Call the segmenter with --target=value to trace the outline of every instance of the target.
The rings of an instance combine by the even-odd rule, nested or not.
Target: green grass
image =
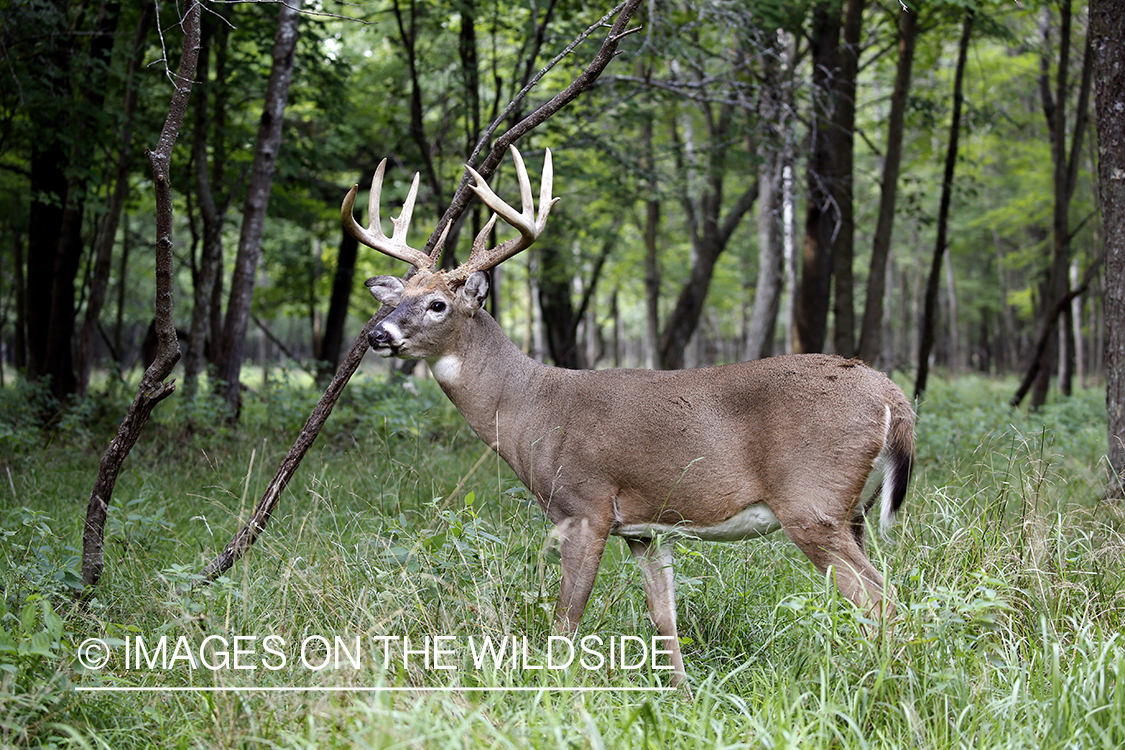
[[[782,536],[735,544],[677,544],[680,631],[693,694],[628,692],[620,688],[660,685],[667,673],[639,670],[475,668],[466,644],[487,635],[527,638],[531,665],[544,663],[558,576],[557,555],[548,543],[548,525],[505,466],[484,450],[430,381],[416,384],[416,393],[375,378],[354,383],[286,494],[264,537],[218,585],[200,586],[195,576],[250,511],[319,394],[297,382],[277,378],[247,404],[241,428],[223,426],[213,402],[173,399],[163,404],[121,474],[107,529],[106,572],[92,605],[79,612],[68,601],[77,574],[81,524],[100,451],[130,395],[123,388],[80,405],[50,434],[33,429],[34,413],[19,410],[28,393],[4,393],[6,421],[0,429],[0,582],[0,746],[113,747],[209,747],[911,747],[1115,748],[1125,744],[1125,696],[1117,687],[1125,665],[1122,509],[1102,502],[1105,440],[1104,393],[1092,389],[1032,416],[1003,407],[1012,383],[967,378],[933,384],[921,411],[917,476],[899,523],[874,554],[897,593],[899,619],[875,642],[863,637],[863,620]],[[246,661],[257,669],[124,668],[125,639],[199,645],[206,637],[271,636],[285,639],[287,665],[268,670],[261,640]],[[652,636],[637,571],[623,544],[612,540],[580,634]],[[450,687],[453,692],[364,692],[87,693],[77,686],[247,686]],[[387,669],[371,638],[449,636],[455,669],[437,671],[395,652]],[[300,665],[297,645],[315,635],[367,643],[360,665],[316,670]],[[113,660],[100,671],[80,667],[77,646],[92,636],[108,640]],[[615,687],[611,692],[564,692],[556,687]],[[502,686],[544,689],[489,693],[478,688]]]

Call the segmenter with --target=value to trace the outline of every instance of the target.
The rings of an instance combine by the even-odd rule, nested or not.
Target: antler
[[[518,212],[495,194],[481,175],[471,167],[466,167],[476,182],[471,188],[489,208],[496,212],[476,238],[468,261],[449,273],[449,281],[463,281],[476,271],[489,269],[529,247],[543,233],[550,210],[560,198],[552,198],[553,176],[552,158],[550,150],[546,150],[540,191],[538,216],[535,212],[529,177],[522,157],[514,145],[510,147],[516,169],[521,195],[522,211]],[[509,240],[489,250],[485,250],[485,243],[498,215],[520,232],[520,236]]]
[[[382,232],[379,215],[379,206],[386,161],[385,157],[378,166],[372,181],[369,197],[368,216],[369,225],[366,230],[356,222],[353,215],[353,207],[360,186],[354,185],[345,197],[341,209],[341,217],[345,228],[360,242],[389,256],[410,263],[420,269],[433,270],[442,242],[436,246],[434,255],[430,256],[406,244],[405,239],[412,216],[419,182],[419,173],[416,174],[401,213],[397,219],[392,218],[393,230],[391,239]]]

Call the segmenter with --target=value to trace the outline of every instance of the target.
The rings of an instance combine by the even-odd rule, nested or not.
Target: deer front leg
[[[678,640],[672,550],[669,544],[655,545],[652,539],[627,539],[629,547],[641,569],[649,612],[659,634],[665,641],[665,647],[669,649],[673,669],[672,684],[679,686],[687,677]]]
[[[571,517],[560,522],[557,527],[561,544],[561,588],[556,610],[555,628],[559,633],[569,634],[576,631],[594,585],[598,569],[608,536],[609,526],[587,518]]]

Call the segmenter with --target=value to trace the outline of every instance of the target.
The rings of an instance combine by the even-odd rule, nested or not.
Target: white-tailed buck
[[[608,536],[623,536],[641,567],[650,614],[670,650],[675,683],[686,676],[677,636],[671,544],[658,541],[669,533],[704,540],[740,540],[782,529],[823,573],[832,566],[839,591],[866,612],[883,615],[884,580],[864,552],[865,516],[878,501],[882,526],[888,527],[904,499],[915,455],[913,410],[905,395],[890,379],[860,363],[826,355],[794,355],[686,371],[611,370],[575,371],[546,366],[526,356],[483,308],[490,283],[485,271],[530,246],[541,234],[553,203],[551,154],[546,152],[537,216],[527,172],[519,153],[512,148],[522,199],[522,212],[502,202],[474,170],[475,192],[488,207],[519,231],[519,236],[488,250],[484,245],[497,215],[475,239],[469,261],[452,271],[438,270],[441,241],[430,256],[406,245],[405,238],[416,193],[417,177],[390,239],[380,229],[378,206],[385,159],[373,179],[366,230],[353,219],[354,187],[341,206],[344,225],[363,243],[418,268],[407,281],[384,275],[366,281],[373,296],[391,310],[368,336],[377,355],[426,360],[438,383],[478,435],[509,464],[559,530],[561,549],[561,587],[555,626],[564,633],[574,632],[587,604]]]

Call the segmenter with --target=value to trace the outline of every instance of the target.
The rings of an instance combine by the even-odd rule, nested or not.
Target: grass
[[[249,513],[318,394],[300,383],[277,380],[248,403],[241,428],[225,427],[207,399],[164,403],[119,479],[107,531],[106,572],[92,606],[81,612],[69,605],[85,506],[101,448],[129,394],[112,392],[82,405],[52,434],[31,429],[32,418],[10,405],[0,436],[0,535],[0,746],[97,747],[198,747],[867,747],[1116,748],[1125,743],[1125,696],[1117,687],[1125,666],[1122,513],[1101,500],[1105,438],[1104,395],[1092,389],[1031,416],[1003,407],[1012,384],[967,378],[933,384],[921,411],[917,476],[899,524],[874,554],[897,593],[899,620],[879,639],[864,638],[862,619],[782,536],[737,544],[678,543],[677,570],[681,638],[694,695],[625,691],[665,683],[667,674],[649,669],[525,669],[523,663],[475,666],[468,644],[488,636],[527,639],[529,667],[544,664],[559,570],[545,520],[508,470],[484,450],[431,382],[410,386],[373,379],[355,382],[298,474],[263,538],[217,586],[199,586],[196,574]],[[611,542],[580,635],[652,636],[637,571],[622,543]],[[450,692],[77,692],[77,687],[282,687],[301,686],[450,688]],[[125,645],[141,638],[151,651],[162,636],[184,650],[169,668],[124,666]],[[319,668],[322,641],[338,637],[349,647],[360,637],[362,659]],[[106,640],[112,659],[103,669],[83,669],[77,650],[88,637]],[[427,665],[419,643],[445,636],[451,670]],[[414,655],[403,655],[400,639],[386,661],[375,645],[386,636],[410,638]],[[189,668],[188,652],[218,662],[225,642],[229,661],[224,669]],[[265,636],[277,637],[287,664],[266,650]],[[600,692],[562,692],[554,687],[616,688]],[[3,396],[24,404],[27,393]]]

